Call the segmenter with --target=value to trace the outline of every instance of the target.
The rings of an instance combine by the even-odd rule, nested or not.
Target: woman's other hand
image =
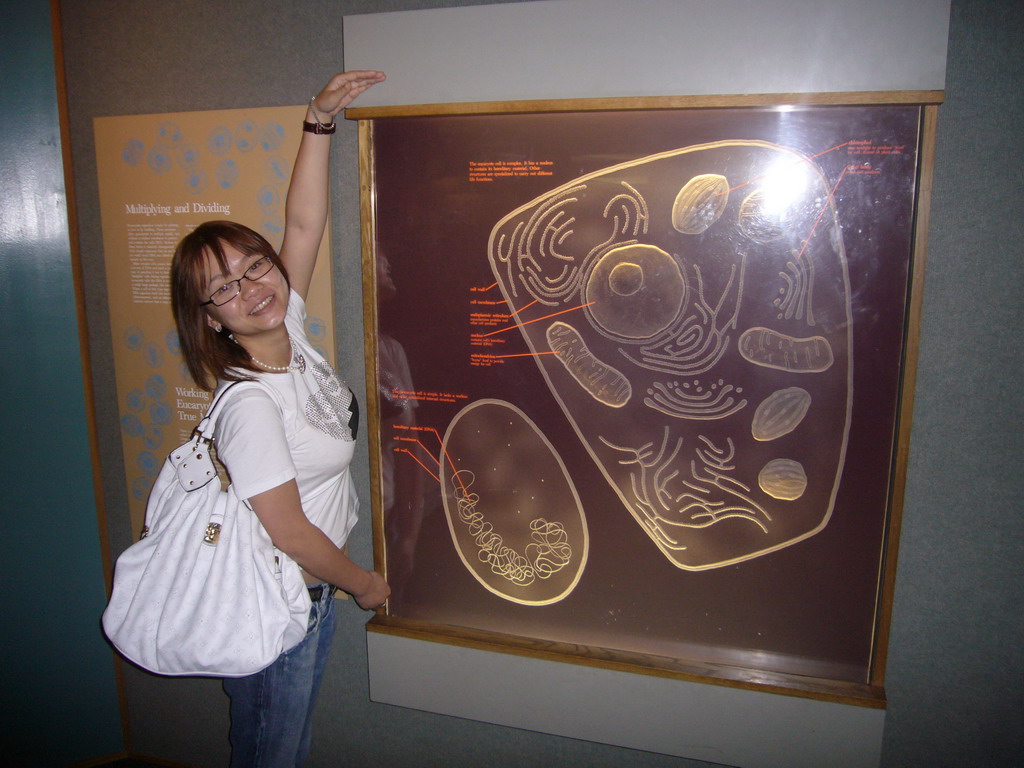
[[[391,591],[390,587],[381,574],[375,571],[368,571],[369,580],[367,585],[364,590],[357,593],[353,592],[352,596],[360,607],[365,610],[372,610],[383,606]]]

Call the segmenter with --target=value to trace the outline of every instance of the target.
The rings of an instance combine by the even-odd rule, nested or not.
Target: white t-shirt
[[[218,457],[225,466],[237,497],[246,499],[295,479],[306,517],[338,546],[343,546],[357,520],[358,502],[349,471],[355,445],[350,424],[354,408],[352,392],[323,357],[309,344],[304,327],[306,308],[303,299],[292,290],[285,321],[297,354],[305,359],[305,371],[255,374],[245,371],[264,386],[245,387],[229,395],[217,420],[215,439]],[[218,391],[228,384],[220,381]]]

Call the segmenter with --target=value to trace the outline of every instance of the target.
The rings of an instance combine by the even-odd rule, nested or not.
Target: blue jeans
[[[310,752],[312,715],[326,661],[330,651],[334,633],[333,598],[325,586],[321,598],[312,605],[306,637],[267,668],[250,676],[224,679],[223,686],[230,699],[231,768],[300,768]]]

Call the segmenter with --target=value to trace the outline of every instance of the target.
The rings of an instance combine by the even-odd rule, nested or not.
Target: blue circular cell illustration
[[[306,325],[307,336],[312,340],[322,340],[326,334],[326,324],[321,318],[312,316],[307,318]]]
[[[142,345],[144,341],[144,334],[140,327],[132,326],[125,330],[124,335],[124,341],[127,348],[133,351],[138,350]]]
[[[186,143],[177,150],[177,157],[179,166],[186,170],[194,168],[202,157],[197,146],[191,143]]]
[[[248,119],[239,124],[235,131],[234,140],[235,145],[239,152],[245,153],[250,152],[255,148],[258,143],[260,130],[254,120]]]
[[[257,200],[261,208],[265,214],[277,210],[280,205],[280,196],[277,189],[271,185],[265,185],[257,192]]]
[[[136,463],[140,470],[148,477],[155,477],[159,471],[160,463],[155,454],[151,451],[146,450],[139,453],[136,458]]]
[[[290,167],[287,161],[279,155],[275,155],[268,158],[265,167],[266,174],[270,182],[275,185],[282,185],[288,183],[290,176]]]
[[[233,146],[233,140],[230,130],[225,126],[219,126],[213,129],[207,138],[206,142],[207,150],[213,154],[221,155],[227,152]]]
[[[139,413],[145,408],[146,402],[146,396],[142,390],[134,389],[126,395],[126,406],[129,412],[134,413]]]
[[[163,358],[163,354],[159,346],[155,343],[151,343],[146,346],[144,353],[146,364],[153,368],[159,368],[162,364]]]
[[[180,354],[181,347],[180,340],[176,331],[174,330],[169,330],[165,336],[165,346],[170,353],[175,355]]]
[[[162,145],[156,145],[150,149],[147,158],[148,164],[153,171],[159,174],[167,173],[173,166],[173,159],[170,150],[166,147]]]
[[[193,169],[186,174],[185,181],[185,185],[187,190],[194,193],[199,193],[205,190],[208,185],[208,177],[205,171],[201,169]]]
[[[269,122],[264,127],[261,142],[262,148],[266,151],[276,151],[281,145],[284,138],[284,128],[279,124],[275,122]]]
[[[126,414],[121,417],[120,423],[122,432],[129,437],[137,438],[141,436],[144,430],[142,423],[139,418],[132,414]]]
[[[279,216],[275,214],[265,217],[262,223],[262,233],[275,249],[279,249],[283,240],[284,226],[284,220]]]
[[[181,128],[176,124],[170,121],[166,121],[159,124],[157,131],[161,143],[171,147],[175,147],[181,142],[182,138]]]
[[[162,399],[167,393],[167,385],[163,376],[159,374],[154,374],[149,377],[145,384],[146,393],[155,400]]]
[[[163,441],[163,430],[159,427],[153,425],[146,427],[142,436],[143,444],[147,449],[152,450],[159,448]]]
[[[225,158],[218,165],[216,169],[216,180],[218,185],[224,189],[228,189],[235,185],[239,176],[239,168],[237,164],[233,159]]]
[[[152,483],[150,479],[145,477],[136,477],[131,483],[131,493],[134,498],[138,500],[143,501],[147,499],[149,494]]]
[[[145,155],[145,146],[141,140],[134,138],[126,141],[122,149],[122,160],[128,165],[133,167],[138,165],[143,159]]]
[[[149,411],[152,422],[157,425],[164,426],[170,423],[172,415],[172,410],[166,401],[159,401],[152,404]]]

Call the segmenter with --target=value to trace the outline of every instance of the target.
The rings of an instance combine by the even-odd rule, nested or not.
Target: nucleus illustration
[[[493,227],[487,248],[490,265],[521,333],[554,398],[621,503],[670,563],[687,571],[727,566],[789,546],[822,530],[830,518],[845,459],[852,399],[851,297],[843,238],[831,186],[813,160],[791,149],[763,141],[734,140],[691,146],[608,167],[560,186],[509,213]],[[445,487],[450,501],[455,493],[450,477]]]

